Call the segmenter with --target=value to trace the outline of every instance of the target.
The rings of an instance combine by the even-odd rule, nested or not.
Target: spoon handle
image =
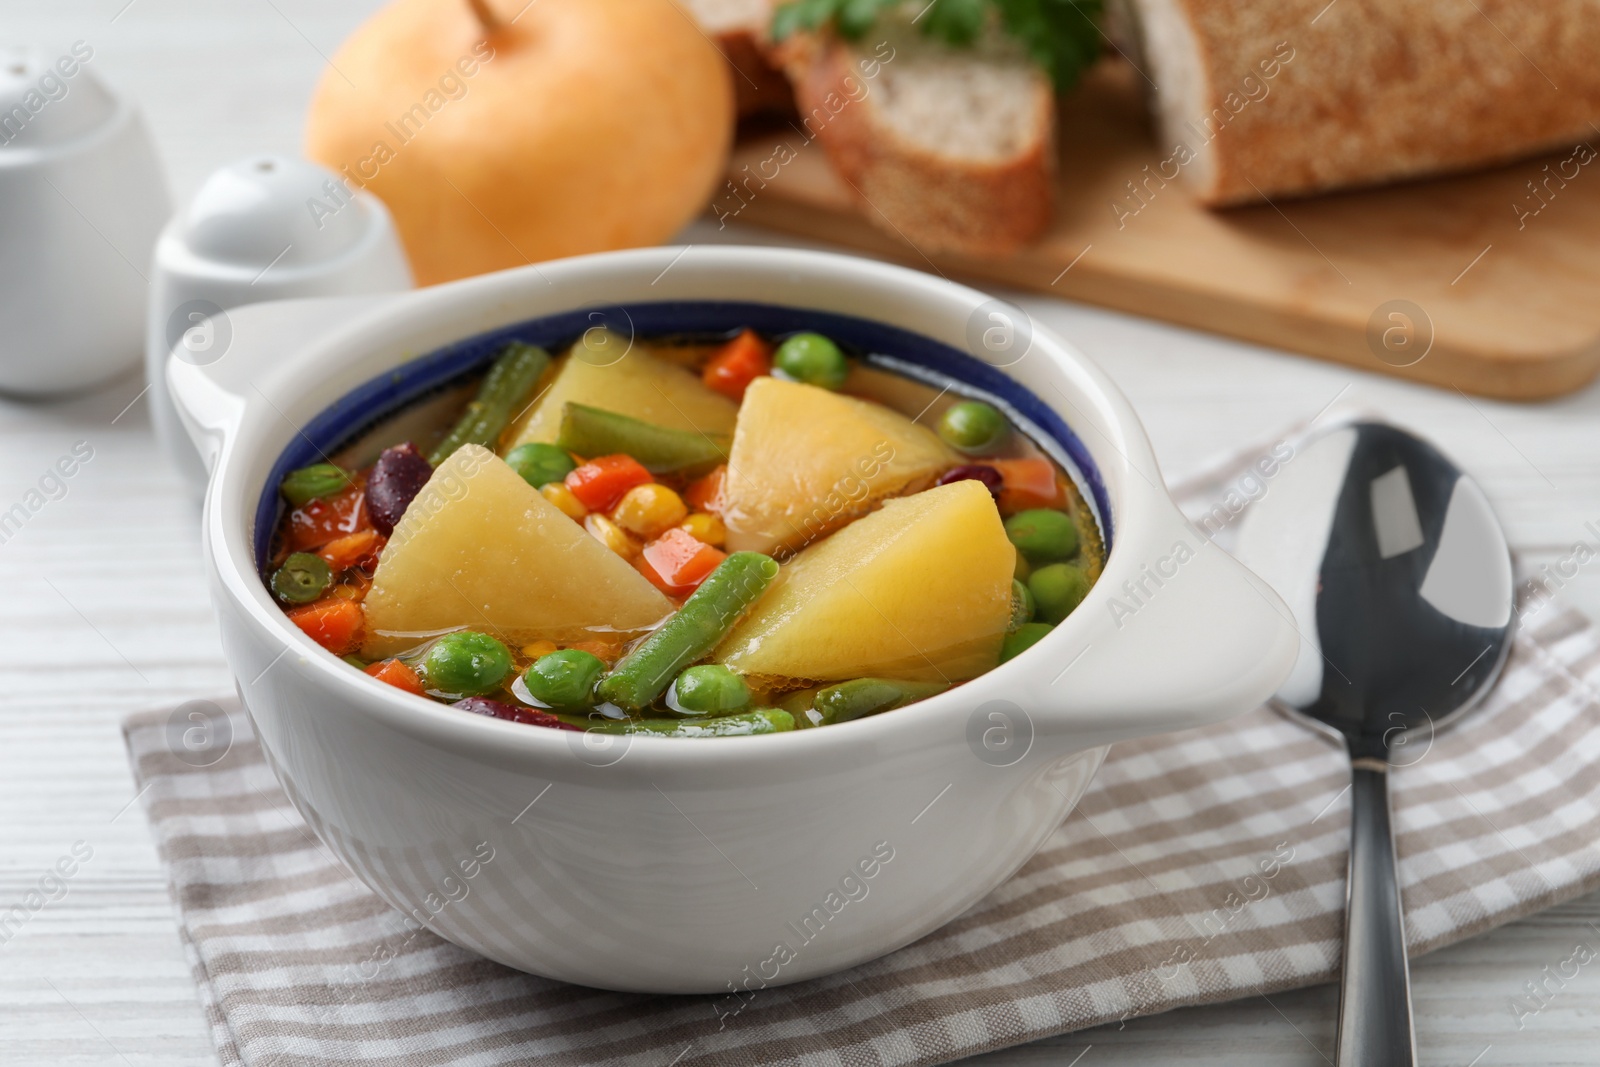
[[[1336,1058],[1340,1067],[1412,1067],[1416,1062],[1407,954],[1389,802],[1387,764],[1382,760],[1364,756],[1353,761],[1351,832],[1343,970]]]

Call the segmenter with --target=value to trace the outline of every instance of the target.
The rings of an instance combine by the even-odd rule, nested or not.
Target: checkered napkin
[[[124,726],[132,763],[180,913],[183,937],[222,1063],[255,1067],[538,1063],[692,1067],[704,1064],[932,1064],[1119,1019],[1331,980],[1339,964],[1348,818],[1348,761],[1336,746],[1265,708],[1203,730],[1116,745],[1078,808],[1017,875],[955,921],[904,950],[844,973],[760,992],[733,1018],[715,997],[617,994],[557,983],[506,969],[407,924],[322,849],[276,783],[235,700],[218,701],[235,733],[226,758],[198,768],[173,755],[171,709],[133,716]],[[1600,886],[1600,634],[1579,616],[1528,603],[1504,677],[1483,708],[1400,756],[1393,781],[1408,933],[1413,954],[1440,947]],[[1252,452],[1189,483],[1179,500],[1217,525],[1259,494],[1267,473],[1247,474]],[[394,955],[371,981],[350,980],[378,953]]]

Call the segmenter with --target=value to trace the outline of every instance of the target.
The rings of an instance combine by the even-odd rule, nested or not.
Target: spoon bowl
[[[1514,626],[1512,566],[1504,533],[1480,487],[1432,445],[1394,426],[1364,421],[1318,435],[1300,449],[1271,492],[1250,510],[1240,528],[1236,555],[1285,598],[1302,640],[1294,669],[1272,701],[1280,710],[1344,741],[1352,762],[1352,837],[1337,1061],[1340,1065],[1416,1063],[1404,935],[1388,797],[1389,770],[1420,761],[1401,749],[1472,709],[1490,689],[1504,665]]]

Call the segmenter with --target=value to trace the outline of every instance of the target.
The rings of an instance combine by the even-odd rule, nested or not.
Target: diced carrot
[[[746,329],[724,345],[705,366],[702,372],[702,381],[711,389],[737,402],[741,401],[748,385],[756,378],[771,373],[771,345],[752,330]]]
[[[419,696],[426,696],[425,691],[419,676],[413,669],[397,659],[390,659],[370,664],[365,670],[365,673],[387,684]]]
[[[694,510],[720,515],[723,487],[727,472],[727,465],[719,465],[708,474],[690,484],[683,494],[683,499]]]
[[[376,564],[377,555],[387,540],[374,529],[367,529],[341,537],[329,542],[317,550],[316,554],[324,560],[336,574],[365,563]]]
[[[331,497],[313,500],[290,513],[288,525],[288,546],[291,551],[310,551],[321,547],[333,541],[369,528],[370,524],[364,504],[364,489],[358,485],[353,485]]]
[[[355,652],[362,642],[365,613],[359,604],[342,598],[330,597],[288,611],[288,616],[298,627],[320,645],[336,655],[347,655]]]
[[[1001,474],[1003,484],[999,499],[1002,513],[1041,507],[1059,507],[1064,501],[1055,468],[1047,459],[985,459],[985,464],[994,468]]]
[[[630,456],[624,454],[596,457],[566,475],[565,485],[581,503],[591,511],[609,511],[630,488],[654,481],[653,477],[647,469]]]
[[[722,551],[698,540],[683,528],[673,528],[646,546],[635,564],[637,569],[660,590],[670,596],[683,597],[693,592],[698,586],[727,556]]]

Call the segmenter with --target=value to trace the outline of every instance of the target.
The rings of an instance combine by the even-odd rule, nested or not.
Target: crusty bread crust
[[[827,35],[795,34],[776,52],[793,85],[797,110],[809,133],[821,143],[834,167],[853,189],[866,216],[876,225],[903,238],[921,253],[951,252],[988,257],[1007,256],[1039,236],[1051,220],[1055,187],[1055,102],[1048,80],[1041,75],[1036,82],[1038,127],[1020,150],[999,161],[973,160],[929,150],[909,142],[876,116],[869,79],[861,78],[856,52],[845,43]],[[808,116],[828,115],[826,123],[812,124]],[[851,102],[836,108],[842,98]]]
[[[737,114],[741,118],[767,113],[792,114],[795,106],[793,93],[785,74],[768,60],[764,34],[760,27],[740,27],[713,34],[713,39],[732,69]]]
[[[1596,141],[1600,113],[1600,5],[1591,0],[1476,0],[1463,4],[1422,0],[1229,0],[1130,0],[1142,32],[1146,72],[1164,91],[1182,98],[1159,107],[1163,154],[1183,145],[1199,157],[1183,167],[1202,202],[1221,205],[1356,186],[1498,164],[1558,146]],[[1263,64],[1276,63],[1276,74],[1265,78]]]

